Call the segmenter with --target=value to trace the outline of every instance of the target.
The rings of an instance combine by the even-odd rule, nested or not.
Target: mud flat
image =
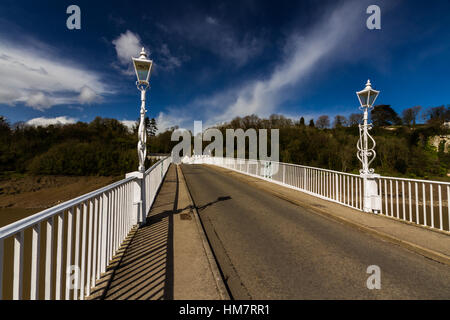
[[[16,177],[8,179],[4,179],[0,181],[0,227],[4,226],[55,205],[81,195],[105,186],[115,181],[119,180],[124,177],[107,177],[85,176],[78,177],[66,176],[26,176],[24,177]]]

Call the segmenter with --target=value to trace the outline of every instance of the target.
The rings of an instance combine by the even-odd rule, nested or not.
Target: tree
[[[145,117],[145,126],[148,136],[155,136],[156,133],[158,129],[156,125],[156,122],[154,118],[150,119],[148,118],[150,117]]]
[[[326,115],[320,115],[316,122],[316,127],[320,129],[328,128],[330,125],[330,121],[328,116]]]
[[[293,121],[290,119],[289,119],[282,115],[272,114],[269,118],[272,128],[280,128],[289,127],[293,125]]]
[[[433,125],[437,125],[439,126],[446,122],[450,121],[450,106],[445,107],[444,105],[441,106],[428,108],[424,114],[424,120],[426,120],[428,124]]]
[[[314,121],[312,118],[309,123],[309,127],[315,127],[314,122]]]
[[[9,133],[10,133],[11,129],[9,124],[7,120],[4,116],[0,116],[0,134],[3,135]]]
[[[252,128],[258,129],[260,126],[260,119],[257,115],[253,114],[252,115],[248,115],[243,118],[242,119],[242,125],[243,125],[242,129],[245,130]]]
[[[397,113],[392,109],[390,105],[377,105],[372,109],[371,114],[372,121],[375,127],[376,126],[402,125],[401,124],[401,120]]]
[[[349,126],[353,127],[357,127],[358,125],[362,123],[363,118],[363,114],[359,113],[352,113],[349,117]]]
[[[340,115],[336,115],[334,119],[333,126],[335,128],[346,127],[348,124],[347,118],[344,116]]]
[[[300,118],[300,126],[305,126],[305,120],[303,116]]]
[[[415,128],[416,123],[416,119],[421,110],[421,106],[414,106],[416,107],[408,108],[403,110],[402,115],[403,123],[406,125],[411,126],[411,123]]]

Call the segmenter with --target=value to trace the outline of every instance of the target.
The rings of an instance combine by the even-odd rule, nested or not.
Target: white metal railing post
[[[52,257],[53,229],[53,217],[52,217],[46,221],[47,228],[46,241],[46,247],[45,270],[45,300],[50,300],[51,298],[52,278],[51,274],[52,268]]]
[[[23,280],[23,260],[24,232],[20,230],[14,237],[14,262],[13,285],[13,300],[19,300],[22,298]]]
[[[133,177],[137,178],[133,180],[133,211],[131,214],[131,224],[133,225],[138,224],[142,224],[145,220],[146,215],[145,198],[145,184],[144,173],[137,171],[126,174],[126,178]]]
[[[108,212],[108,196],[106,192],[103,194],[102,223],[101,245],[100,250],[100,274],[105,272],[106,270],[106,257],[107,247],[106,242],[107,238]]]
[[[32,227],[32,241],[31,268],[30,291],[30,300],[34,300],[38,299],[39,289],[39,266],[40,256],[39,252],[40,244],[40,224],[38,223]],[[0,270],[0,276],[2,273]],[[1,271],[1,266],[0,269]]]
[[[363,185],[364,190],[363,203],[363,211],[368,212],[379,213],[381,210],[381,195],[379,194],[379,190],[378,183],[381,183],[380,175],[371,173],[369,174],[361,174],[363,181],[364,187]]]

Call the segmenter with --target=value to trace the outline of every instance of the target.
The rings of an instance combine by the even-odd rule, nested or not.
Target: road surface
[[[450,299],[450,267],[427,258],[325,217],[313,211],[279,198],[265,191],[251,187],[244,182],[210,166],[194,165],[183,165],[182,169],[192,196],[199,213],[206,232],[231,294],[236,299]],[[368,267],[374,265],[380,268],[380,289],[368,289],[367,282],[372,273],[367,273]]]

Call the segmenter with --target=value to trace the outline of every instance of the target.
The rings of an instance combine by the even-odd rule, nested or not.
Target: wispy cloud
[[[158,60],[156,63],[157,67],[159,67],[163,69],[163,70],[170,71],[181,66],[183,61],[187,60],[186,56],[182,58],[174,56],[171,52],[167,44],[163,43],[159,49],[158,54]]]
[[[190,114],[190,120],[183,116],[184,121],[191,121],[197,118],[199,114],[203,115],[203,120],[209,125],[228,121],[237,116],[245,116],[253,113],[263,117],[275,112],[281,112],[282,104],[294,96],[301,97],[301,89],[315,70],[334,64],[347,56],[354,49],[353,45],[364,29],[361,22],[365,12],[362,2],[354,2],[348,2],[328,12],[314,25],[310,29],[293,32],[286,40],[282,58],[265,77],[258,76],[236,86],[219,91],[211,95],[198,98],[185,106],[171,108],[166,112],[168,117],[174,117],[178,114]]]
[[[42,111],[58,104],[70,104],[83,103],[86,97],[90,102],[99,101],[101,96],[109,92],[99,74],[89,70],[69,59],[59,57],[56,49],[40,43],[35,38],[31,41],[13,41],[4,38],[0,34],[0,103],[12,105],[21,103],[38,110]],[[87,97],[85,88],[89,88],[89,97]]]
[[[187,40],[193,45],[209,51],[238,67],[246,64],[251,58],[260,54],[266,45],[266,42],[262,36],[239,31],[229,24],[216,17],[210,16],[195,16],[189,15],[185,17],[179,17],[176,21],[166,24],[156,24],[162,31],[170,35],[175,35]]]

